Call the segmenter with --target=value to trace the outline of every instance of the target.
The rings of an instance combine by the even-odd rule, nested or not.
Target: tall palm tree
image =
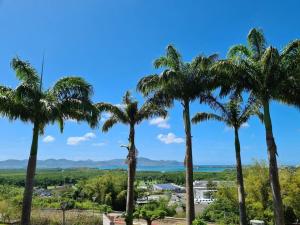
[[[23,61],[18,58],[14,58],[11,64],[16,73],[17,78],[20,80],[20,84],[14,89],[9,88],[4,86],[0,86],[0,113],[12,120],[19,119],[25,122],[29,122],[33,124],[33,134],[30,154],[28,162],[25,186],[22,209],[21,225],[30,225],[30,219],[34,181],[37,157],[39,135],[43,134],[46,124],[58,122],[62,133],[64,125],[64,120],[69,118],[88,121],[91,126],[96,126],[98,114],[90,99],[92,92],[92,87],[80,77],[68,77],[62,78],[55,83],[53,87],[47,90],[42,90],[42,81],[36,70],[27,62]]]
[[[199,56],[193,59],[191,63],[183,62],[179,53],[172,45],[169,45],[166,50],[166,55],[155,60],[154,65],[157,68],[165,68],[161,75],[150,75],[145,77],[140,80],[136,88],[146,96],[150,97],[148,101],[160,105],[171,107],[174,101],[176,100],[180,102],[183,108],[183,118],[185,131],[186,141],[185,166],[186,166],[186,213],[187,224],[190,225],[195,218],[194,199],[193,186],[193,167],[192,146],[192,142],[190,118],[190,103],[202,95],[205,95],[211,91],[214,87],[212,81],[208,76],[210,68],[217,59],[217,55],[212,55],[208,57],[203,56]]]
[[[242,165],[240,152],[241,150],[240,146],[239,133],[239,129],[249,120],[252,115],[258,115],[261,119],[262,115],[259,111],[259,107],[255,103],[251,97],[248,100],[244,107],[242,104],[242,99],[240,95],[231,95],[229,103],[220,103],[217,99],[212,96],[208,96],[200,99],[201,102],[205,102],[209,104],[218,114],[202,112],[195,115],[192,119],[192,123],[197,123],[208,120],[215,120],[223,122],[228,126],[234,128],[235,142],[236,163],[237,179],[237,187],[239,203],[240,225],[248,225],[247,218],[245,200],[245,192],[244,187]]]
[[[105,121],[102,127],[102,131],[106,132],[116,124],[121,123],[129,126],[129,135],[128,139],[129,143],[127,146],[121,146],[127,148],[128,152],[127,158],[128,170],[127,192],[126,209],[126,225],[132,225],[133,221],[134,201],[134,184],[136,169],[136,163],[137,150],[135,144],[135,126],[139,124],[143,121],[156,116],[160,116],[164,117],[167,115],[167,111],[161,107],[158,106],[151,103],[147,103],[143,104],[139,109],[138,106],[138,102],[132,98],[130,92],[127,91],[123,97],[122,106],[117,106],[112,104],[106,103],[100,103],[96,104],[96,106],[100,112],[106,112],[110,113],[110,117]]]
[[[219,76],[218,80],[222,83],[221,94],[226,94],[234,89],[249,91],[252,95],[262,107],[264,116],[264,122],[268,154],[269,164],[269,173],[273,199],[275,222],[276,225],[284,225],[284,214],[278,175],[277,156],[277,148],[274,138],[270,113],[270,102],[273,100],[287,101],[290,95],[289,91],[291,82],[294,81],[293,67],[296,58],[299,59],[299,50],[297,57],[295,55],[300,45],[300,41],[294,41],[288,44],[281,52],[272,46],[267,47],[266,41],[262,31],[258,29],[251,29],[248,35],[248,45],[238,45],[234,46],[229,50],[228,59],[217,63],[213,69],[215,72],[226,76]]]

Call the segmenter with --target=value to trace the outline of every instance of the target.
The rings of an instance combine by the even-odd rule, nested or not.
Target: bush
[[[207,223],[206,223],[202,220],[200,218],[196,218],[193,222],[192,225],[207,225]]]

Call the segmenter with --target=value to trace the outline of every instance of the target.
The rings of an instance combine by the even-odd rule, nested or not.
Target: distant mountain
[[[126,167],[125,159],[116,159],[104,161],[83,160],[77,161],[63,159],[48,159],[46,160],[37,160],[37,167],[46,169],[55,168],[78,168],[82,167],[91,168],[122,168]],[[146,158],[138,158],[138,167],[170,167],[183,166],[184,163],[173,160],[153,160]],[[15,160],[9,159],[11,160],[0,161],[0,169],[22,169],[27,167],[27,160]]]

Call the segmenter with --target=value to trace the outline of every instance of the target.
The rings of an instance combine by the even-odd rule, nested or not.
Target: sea
[[[183,166],[137,166],[137,171],[153,171],[166,172],[170,172],[185,171],[185,167]],[[210,165],[208,166],[194,166],[194,172],[222,172],[222,171],[234,169],[234,166],[225,165],[227,166],[220,165],[222,166],[214,165]],[[109,166],[98,167],[99,169],[104,170],[111,170],[122,169],[127,170],[127,165]]]

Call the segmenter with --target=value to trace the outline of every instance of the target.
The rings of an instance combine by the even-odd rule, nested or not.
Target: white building
[[[185,191],[184,187],[182,187],[178,185],[171,183],[167,183],[163,184],[154,184],[153,186],[153,190],[156,191],[167,191],[176,192],[178,193],[183,192]]]
[[[195,181],[193,182],[194,196],[194,202],[197,204],[203,203],[207,203],[208,204],[213,202],[213,193],[216,192],[216,188],[212,188],[208,187],[209,181]],[[216,187],[219,183],[219,181],[212,181],[212,185],[213,183]]]

